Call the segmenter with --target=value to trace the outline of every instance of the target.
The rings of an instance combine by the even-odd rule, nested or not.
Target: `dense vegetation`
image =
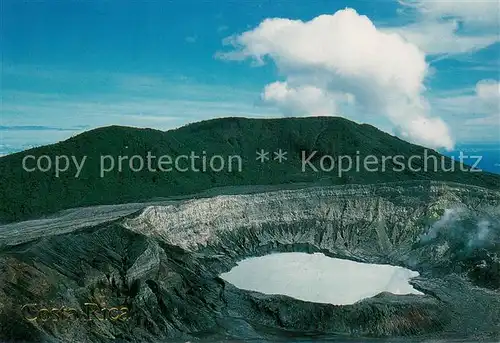
[[[297,183],[332,184],[358,183],[363,184],[411,180],[435,180],[450,181],[496,189],[500,188],[500,176],[486,173],[461,172],[457,163],[454,172],[437,171],[415,172],[407,169],[401,172],[394,171],[389,162],[386,171],[372,172],[355,168],[339,177],[337,167],[328,172],[316,172],[308,167],[303,173],[301,160],[303,150],[306,157],[315,150],[317,153],[311,161],[318,169],[320,156],[329,155],[335,157],[348,155],[354,158],[358,154],[362,160],[364,156],[424,155],[424,148],[408,143],[368,125],[360,125],[341,118],[319,117],[315,118],[258,119],[228,118],[211,120],[188,125],[178,129],[165,132],[155,130],[113,126],[95,129],[81,134],[59,143],[32,149],[0,158],[0,222],[10,222],[34,218],[64,209],[88,205],[121,203],[195,193],[215,187],[242,185],[288,185]],[[189,155],[192,151],[200,156],[206,151],[206,156],[219,155],[223,156],[240,155],[243,161],[243,170],[213,172],[209,167],[207,172],[182,171],[152,172],[145,167],[141,172],[133,172],[126,161],[121,172],[116,169],[100,177],[101,156],[110,155],[114,157],[140,155],[145,159],[149,151],[154,156],[170,155],[174,158],[180,155]],[[73,156],[79,161],[86,155],[86,161],[79,177],[75,178],[76,168],[72,163],[68,170],[56,177],[54,170],[47,172],[25,172],[22,167],[22,160],[27,155]],[[287,152],[287,160],[280,164],[273,160],[273,152],[279,149]],[[270,153],[271,160],[264,163],[256,161],[256,152],[262,149]],[[416,168],[424,166],[422,160],[415,160],[412,166]],[[446,168],[450,166],[453,161],[446,159]],[[436,151],[429,153],[442,158]]]

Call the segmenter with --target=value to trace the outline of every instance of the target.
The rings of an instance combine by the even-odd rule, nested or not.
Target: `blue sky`
[[[498,15],[499,5],[495,2],[434,3],[426,0],[394,1],[152,1],[30,1],[2,0],[2,53],[2,101],[0,129],[0,155],[38,145],[56,142],[87,129],[113,124],[170,129],[190,122],[224,116],[267,117],[321,115],[340,115],[359,122],[366,122],[413,142],[436,148],[452,148],[457,145],[477,142],[495,144],[500,142],[499,78],[500,58]]]

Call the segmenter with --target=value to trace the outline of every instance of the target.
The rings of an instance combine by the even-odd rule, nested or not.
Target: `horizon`
[[[484,172],[488,172],[500,175],[500,162],[496,153],[499,149],[498,143],[492,142],[485,142],[472,144],[468,143],[457,145],[454,150],[431,149],[419,144],[411,143],[404,140],[402,141],[422,148],[426,151],[435,151],[444,156],[460,162],[478,171]],[[314,119],[331,120],[342,120],[354,125],[360,126],[369,126],[378,131],[391,137],[402,140],[398,136],[381,130],[373,125],[365,123],[358,123],[347,118],[336,116],[319,116],[297,117],[267,118],[257,118],[247,117],[227,116],[229,117],[211,118],[189,123],[173,128],[164,130],[148,127],[138,127],[113,124],[94,128],[75,133],[64,140],[45,145],[29,147],[27,149],[13,152],[3,155],[0,154],[0,158],[10,155],[27,151],[41,147],[65,142],[86,133],[104,129],[120,128],[134,130],[151,130],[163,133],[169,133],[193,125],[215,121],[223,121],[228,119],[239,120],[257,121],[266,120],[282,121],[287,120],[310,120]],[[34,126],[31,130],[37,130]],[[466,155],[472,153],[475,155]]]
[[[478,149],[485,146],[497,146],[489,170],[500,173],[500,90],[498,74],[500,67],[500,26],[495,15],[500,5],[492,1],[461,3],[455,6],[421,0],[404,3],[393,1],[370,3],[365,1],[317,2],[306,4],[295,0],[286,3],[250,2],[199,3],[195,6],[177,1],[166,3],[105,2],[91,1],[83,3],[24,3],[8,0],[3,3],[1,37],[4,49],[2,59],[2,112],[0,126],[0,156],[62,141],[82,132],[112,125],[148,128],[165,131],[206,120],[231,117],[271,119],[295,117],[324,116],[340,117],[362,124],[367,124],[411,143],[437,150],[450,156],[460,149]],[[428,33],[438,33],[441,37],[438,42]]]
[[[454,150],[434,149],[429,149],[436,151],[444,156],[452,158],[457,161],[460,161],[460,154],[471,153],[475,154],[474,158],[470,155],[464,160],[469,166],[475,163],[475,158],[478,153],[481,158],[476,167],[483,171],[498,174],[500,175],[500,163],[498,151],[500,150],[498,143],[494,142],[474,142],[472,143],[464,143],[456,145]],[[112,124],[88,129],[73,133],[72,135],[63,140],[37,146],[26,147],[26,149],[10,152],[6,154],[0,154],[0,158],[10,155],[53,144],[61,143],[85,133],[98,130],[116,127],[129,129],[148,130],[152,130],[164,133],[177,130],[191,125],[205,122],[229,119],[260,120],[290,120],[294,119],[303,120],[317,118],[323,118],[332,120],[337,119],[345,120],[353,124],[361,126],[366,125],[370,126],[383,133],[400,139],[397,135],[381,130],[375,126],[367,123],[359,123],[344,117],[334,116],[283,117],[279,118],[257,118],[247,117],[229,116],[227,117],[211,118],[185,124],[172,128],[163,130],[158,128],[148,127],[139,127],[133,126]],[[37,127],[31,127],[30,130],[37,130]],[[428,149],[430,148],[416,144],[418,146]],[[0,131],[4,128],[0,125]]]

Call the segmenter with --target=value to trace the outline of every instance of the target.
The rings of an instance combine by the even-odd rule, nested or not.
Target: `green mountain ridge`
[[[369,155],[382,156],[423,156],[426,149],[406,142],[366,124],[358,124],[339,117],[312,117],[304,118],[261,119],[231,118],[216,119],[190,124],[174,130],[164,131],[116,126],[102,127],[85,132],[62,142],[32,149],[6,156],[0,158],[0,221],[4,223],[31,219],[74,207],[144,201],[153,198],[193,194],[217,187],[253,185],[291,185],[301,183],[318,185],[369,184],[399,181],[424,180],[448,181],[500,190],[500,176],[488,173],[474,173],[461,171],[457,162],[453,172],[437,171],[416,172],[408,170],[400,172],[393,170],[391,163],[386,171],[371,172],[363,169],[348,171],[339,176],[337,167],[328,172],[319,169],[321,156],[329,155],[337,160],[339,156],[364,157]],[[115,169],[101,177],[101,156],[110,155],[117,164],[119,156],[130,156],[138,155],[146,159],[148,152],[153,156],[169,155],[173,158],[193,152],[199,156],[241,156],[242,170],[224,170],[217,172],[209,169],[205,172],[160,171],[155,163],[156,172],[145,169],[137,173],[129,168],[128,160],[124,160],[122,172]],[[75,178],[77,168],[72,164],[57,177],[54,170],[45,173],[40,171],[28,172],[22,169],[23,158],[28,155],[38,156],[47,155],[54,160],[55,156],[74,156],[78,162],[87,156],[79,177]],[[309,160],[319,171],[308,167],[302,171],[302,157],[311,155],[314,151],[318,152]],[[263,163],[256,160],[256,152],[262,149],[269,153],[270,160]],[[433,150],[428,149],[428,154],[444,159],[447,168],[454,162]],[[285,160],[281,163],[273,159],[274,155],[280,149],[287,152]],[[421,168],[423,162],[418,160],[412,166]],[[202,168],[201,158],[196,161],[197,168]],[[183,167],[187,167],[189,162],[184,161]]]

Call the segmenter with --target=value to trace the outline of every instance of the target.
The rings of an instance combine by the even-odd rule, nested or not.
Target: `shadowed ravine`
[[[393,338],[397,341],[420,339],[444,339],[497,341],[500,336],[499,258],[500,254],[500,192],[477,187],[437,182],[410,182],[368,186],[347,186],[312,188],[254,194],[224,195],[201,199],[99,207],[65,211],[46,219],[0,226],[0,340],[5,341],[54,342],[71,340],[80,342],[197,340],[220,341],[226,339],[241,339],[259,341],[332,339],[361,338]],[[395,265],[418,271],[420,276],[411,280],[411,284],[426,295],[397,295],[382,293],[351,305],[335,305],[306,302],[285,296],[267,295],[238,289],[218,277],[247,257],[268,255],[275,252],[321,252],[328,256],[363,262]],[[90,320],[26,321],[19,310],[23,304],[36,303],[46,307],[66,305],[81,308],[85,302],[96,302],[102,307],[125,306],[130,310],[128,321]],[[451,211],[458,214],[443,219]],[[488,224],[486,233],[478,230]]]

